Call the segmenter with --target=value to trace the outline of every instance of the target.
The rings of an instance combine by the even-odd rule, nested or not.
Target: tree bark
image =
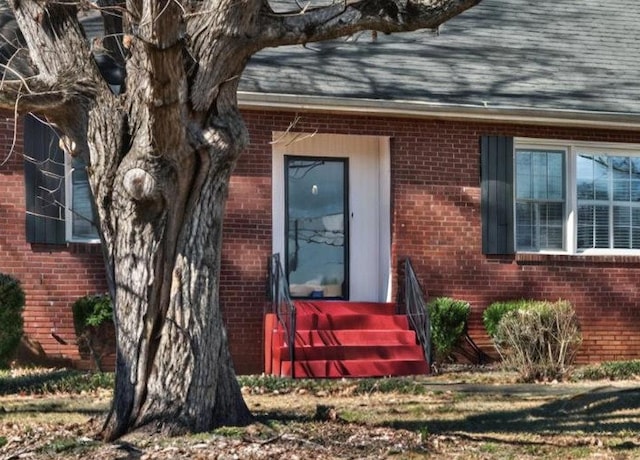
[[[136,171],[156,169],[152,177],[149,173],[135,178],[143,191],[132,191],[125,177],[135,169],[128,169],[116,178],[111,208],[101,209],[101,213],[113,212],[117,228],[113,244],[116,317],[118,345],[114,406],[106,427],[105,436],[110,440],[132,429],[152,423],[171,433],[186,431],[204,431],[221,424],[240,424],[250,421],[250,415],[242,400],[228,351],[226,335],[220,312],[218,296],[222,219],[232,161],[239,147],[231,144],[192,153],[199,159],[191,169],[182,164],[178,170],[162,164],[157,167],[136,163]],[[183,182],[194,182],[194,190],[168,185]],[[148,176],[152,184],[149,191],[144,181]],[[160,182],[166,185],[158,191]],[[159,180],[164,175],[172,178]]]
[[[90,121],[91,183],[95,193],[114,286],[116,332],[117,336],[116,383],[113,407],[104,428],[104,438],[114,439],[133,429],[150,425],[169,433],[205,431],[222,424],[242,424],[253,420],[243,400],[234,373],[218,299],[222,223],[229,179],[237,158],[248,141],[246,130],[238,111],[235,96],[237,80],[219,83],[208,114],[191,109],[182,50],[177,3],[164,4],[162,15],[150,4],[142,16],[170,18],[161,22],[162,33],[141,27],[136,38],[129,45],[130,56],[127,62],[127,87],[136,89],[120,106],[104,111],[105,101]],[[237,55],[224,66],[232,70],[244,65],[243,55]],[[111,164],[99,163],[105,158],[113,159]]]
[[[103,11],[107,36],[104,45],[118,64],[126,64],[126,78],[119,94],[114,93],[96,64],[96,55],[89,47],[77,18],[77,4],[30,0],[8,0],[29,50],[30,62],[5,73],[0,89],[0,106],[43,113],[58,130],[68,153],[84,159],[98,214],[107,275],[114,306],[117,347],[115,392],[112,407],[102,432],[105,439],[112,440],[132,430],[148,426],[170,433],[206,431],[223,424],[245,424],[252,420],[235,377],[219,303],[220,257],[224,210],[230,175],[249,138],[237,106],[236,94],[239,78],[250,56],[265,47],[324,40],[367,29],[389,32],[436,26],[481,0],[372,0],[350,1],[285,13],[274,13],[266,0],[184,0],[97,0]],[[17,68],[29,70],[20,75]]]
[[[148,120],[129,138],[128,113],[102,103],[90,119],[89,126],[92,165],[89,176],[100,218],[108,266],[114,289],[117,346],[115,395],[112,409],[104,429],[105,439],[114,439],[131,430],[150,424],[169,433],[207,430],[222,424],[242,424],[251,421],[251,416],[242,399],[229,354],[218,298],[222,221],[229,177],[239,154],[247,140],[246,130],[237,110],[223,104],[224,96],[236,91],[234,85],[222,89],[216,103],[220,113],[207,122],[208,127],[198,127],[180,120],[176,126],[190,125],[190,129],[165,144],[150,142],[149,126],[156,122],[167,127],[168,120]],[[105,158],[114,158],[113,151],[121,152],[119,161],[105,162]],[[137,121],[148,116],[138,113]]]

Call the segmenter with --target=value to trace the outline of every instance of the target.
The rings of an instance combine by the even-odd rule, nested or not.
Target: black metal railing
[[[405,312],[408,317],[410,325],[416,333],[419,342],[423,348],[427,362],[432,365],[432,355],[431,332],[429,312],[427,307],[426,298],[420,285],[409,258],[406,258],[404,266],[404,275],[405,281],[404,286]]]
[[[269,263],[270,296],[272,303],[272,312],[276,315],[278,322],[283,329],[285,342],[288,348],[291,367],[290,377],[295,379],[295,346],[296,324],[296,310],[290,296],[286,277],[281,263],[279,254],[275,254],[270,257]]]

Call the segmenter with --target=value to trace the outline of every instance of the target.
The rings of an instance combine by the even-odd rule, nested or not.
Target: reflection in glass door
[[[285,156],[286,182],[285,186],[286,200],[285,233],[286,267],[291,297],[332,298],[348,299],[348,198],[347,189],[348,159]]]

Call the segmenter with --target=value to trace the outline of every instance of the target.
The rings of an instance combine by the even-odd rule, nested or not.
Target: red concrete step
[[[372,377],[395,376],[418,375],[427,374],[429,370],[427,363],[423,360],[381,360],[377,361],[371,360],[318,360],[314,361],[296,361],[294,366],[296,378],[332,378],[351,377],[355,378],[364,377]],[[282,362],[280,375],[285,376],[291,375],[291,363],[287,361]]]
[[[321,330],[326,329],[330,330],[345,329],[373,329],[377,330],[392,329],[408,329],[408,321],[406,316],[402,315],[388,315],[368,314],[342,313],[340,314],[297,314],[296,325],[296,330]]]
[[[383,346],[368,344],[360,344],[362,345],[344,346],[295,346],[295,359],[303,361],[334,360],[423,360],[424,353],[421,345],[391,345]],[[285,357],[284,360],[288,360],[288,352],[289,348],[282,346],[280,352],[280,356]]]
[[[312,346],[333,345],[356,345],[364,343],[379,345],[413,345],[417,344],[416,336],[414,331],[408,329],[384,330],[379,330],[375,329],[365,330],[360,329],[356,330],[302,330],[298,329],[296,333],[296,345],[308,345]],[[284,331],[279,331],[278,336],[273,338],[284,344]]]
[[[335,301],[308,301],[295,301],[294,303],[298,316],[309,314],[351,314],[356,313],[363,314],[392,315],[396,314],[397,308],[395,304],[391,303],[363,302]]]
[[[296,378],[374,377],[427,374],[430,366],[425,359],[422,347],[418,344],[415,333],[410,329],[406,315],[397,315],[395,305],[386,303],[306,300],[296,302],[296,326],[294,368]],[[292,365],[288,348],[284,341],[285,334],[273,315],[268,313],[265,318],[265,372],[286,376],[291,375]]]

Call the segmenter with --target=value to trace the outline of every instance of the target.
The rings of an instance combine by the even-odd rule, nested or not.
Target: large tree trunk
[[[105,427],[105,438],[113,439],[132,429],[153,423],[166,432],[205,431],[221,424],[243,424],[252,419],[243,401],[230,358],[218,298],[222,221],[229,177],[236,159],[247,139],[243,122],[232,104],[227,106],[223,96],[233,95],[235,88],[230,84],[228,89],[222,89],[218,98],[219,114],[206,121],[205,126],[197,126],[191,119],[188,133],[163,146],[161,141],[149,136],[148,129],[139,129],[131,140],[122,135],[126,118],[120,108],[101,105],[89,122],[92,163],[90,178],[101,220],[114,292],[117,342],[116,383],[113,408]],[[184,120],[172,120],[178,114],[167,109],[168,120],[161,124],[176,133],[182,130],[168,127],[184,125]],[[104,149],[121,152],[119,165],[102,165],[101,159],[115,157],[105,153]],[[180,161],[175,160],[175,151],[180,152]],[[155,113],[155,123],[162,115]],[[107,171],[116,171],[110,178]]]
[[[120,120],[111,120],[102,103],[95,119],[96,131],[89,140],[92,154],[90,180],[96,196],[114,289],[117,340],[116,383],[113,407],[104,431],[106,439],[113,439],[135,428],[152,424],[169,433],[207,431],[218,425],[247,423],[251,416],[242,398],[233,368],[219,304],[219,282],[222,223],[229,179],[238,156],[249,140],[235,101],[236,81],[220,86],[213,113],[206,118],[185,111],[179,101],[187,97],[183,84],[164,85],[158,92],[144,87],[144,82],[156,83],[153,79],[140,77],[131,69],[128,82],[137,86],[139,97],[131,99],[126,111],[106,108]],[[165,54],[163,64],[168,73],[182,72],[181,53]],[[114,158],[113,150],[120,152],[118,163],[96,168],[104,158]],[[135,120],[135,128],[125,124],[125,120]],[[114,171],[110,181],[104,176],[107,171]],[[184,75],[175,75],[177,82],[184,81]],[[124,131],[119,133],[114,127],[121,126]]]
[[[206,431],[220,424],[243,424],[252,418],[242,398],[233,368],[219,304],[219,282],[222,223],[229,179],[237,158],[248,141],[246,129],[236,106],[237,78],[215,83],[217,91],[204,112],[193,109],[198,99],[189,90],[180,40],[179,6],[173,2],[160,6],[150,2],[145,6],[165,8],[164,13],[149,11],[148,17],[157,17],[162,34],[140,27],[138,35],[145,38],[130,41],[127,74],[128,97],[101,101],[89,115],[90,180],[99,213],[110,278],[112,282],[117,340],[116,381],[113,407],[104,429],[106,439],[113,439],[135,428],[152,424],[169,433]],[[241,70],[245,63],[242,53],[228,56],[222,77],[226,79],[226,71]]]

